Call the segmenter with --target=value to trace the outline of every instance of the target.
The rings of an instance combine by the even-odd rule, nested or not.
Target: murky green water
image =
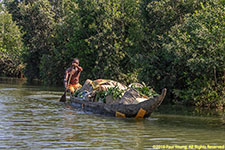
[[[110,117],[106,117],[92,114],[88,114],[81,111],[71,109],[58,102],[63,93],[62,89],[52,88],[47,88],[42,86],[28,85],[24,84],[24,81],[1,78],[0,81],[0,149],[18,149],[27,150],[32,149],[36,150],[43,149],[115,149],[151,149],[158,146],[167,146],[167,149],[185,149],[185,146],[189,146],[193,145],[195,149],[201,146],[221,146],[221,150],[225,144],[225,115],[224,111],[207,111],[188,109],[179,107],[163,106],[156,112],[154,112],[150,118],[142,120],[128,119],[121,119]]]

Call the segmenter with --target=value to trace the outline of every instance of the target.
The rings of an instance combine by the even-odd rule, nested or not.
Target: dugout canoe
[[[109,116],[121,117],[126,118],[124,117],[131,118],[144,118],[149,117],[154,110],[158,107],[159,107],[162,102],[166,96],[167,90],[165,87],[162,91],[161,95],[158,96],[144,101],[137,104],[109,104],[98,102],[93,102],[85,100],[78,99],[77,97],[72,97],[70,98],[70,102],[66,103],[68,104],[74,108],[78,109],[82,109],[83,111],[90,112],[97,114],[99,114]]]

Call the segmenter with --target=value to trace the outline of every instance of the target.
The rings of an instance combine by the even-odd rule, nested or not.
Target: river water
[[[81,110],[72,109],[59,102],[59,99],[63,93],[63,89],[33,85],[27,85],[24,80],[20,80],[5,78],[0,78],[0,149],[32,150],[49,149],[59,150],[70,149],[192,149],[225,149],[225,114],[223,110],[202,110],[189,108],[169,106],[161,106],[158,110],[154,112],[150,118],[144,119],[124,119],[112,117],[106,117],[80,111]]]

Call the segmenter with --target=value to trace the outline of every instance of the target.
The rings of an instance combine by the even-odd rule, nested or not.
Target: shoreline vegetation
[[[80,59],[80,63],[84,70],[81,76],[81,85],[87,79],[97,79],[101,78],[114,80],[128,85],[134,82],[144,83],[148,86],[151,86],[157,92],[164,88],[169,89],[164,103],[213,108],[223,108],[225,104],[225,20],[224,16],[225,12],[225,0],[197,0],[187,1],[179,0],[175,1],[171,0],[98,0],[64,0],[60,1],[44,0],[1,0],[0,6],[0,75],[8,77],[25,77],[29,83],[35,80],[41,81],[44,85],[62,86],[65,69],[69,66],[73,58],[76,57]]]

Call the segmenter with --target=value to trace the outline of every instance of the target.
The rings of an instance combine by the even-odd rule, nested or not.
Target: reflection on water
[[[35,85],[27,85],[22,81],[12,81],[0,80],[0,114],[1,118],[0,123],[0,149],[152,149],[152,145],[224,145],[225,136],[224,113],[222,110],[214,115],[205,113],[191,109],[185,109],[177,107],[167,106],[163,106],[156,112],[154,112],[151,118],[141,120],[129,119],[122,119],[110,117],[105,117],[100,115],[88,114],[81,111],[75,110],[68,107],[63,104],[58,102],[63,93],[61,89],[53,88],[48,88]]]

